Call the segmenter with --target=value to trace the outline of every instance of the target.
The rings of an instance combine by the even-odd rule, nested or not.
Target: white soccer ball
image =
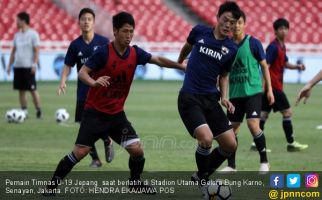
[[[24,122],[24,121],[26,118],[26,114],[23,110],[17,109],[12,109],[7,111],[5,117],[8,123],[20,123]]]
[[[225,184],[223,180],[217,179],[215,182],[215,184],[210,184],[207,189],[208,190],[209,200],[228,200],[232,195],[232,191],[230,186]]]
[[[70,115],[69,114],[66,109],[62,108],[61,108],[57,110],[55,114],[56,121],[57,123],[66,122],[69,118]]]

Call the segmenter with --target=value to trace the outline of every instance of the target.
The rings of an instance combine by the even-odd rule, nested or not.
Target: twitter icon
[[[300,188],[301,183],[301,179],[300,174],[287,174],[287,187],[290,188]]]

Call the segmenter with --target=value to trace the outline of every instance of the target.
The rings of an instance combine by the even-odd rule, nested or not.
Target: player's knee
[[[144,152],[140,142],[136,142],[134,143],[129,145],[125,147],[128,152],[129,153],[131,157],[139,157],[144,156]]]
[[[285,110],[283,113],[282,111],[283,118],[288,118],[292,117],[292,110],[290,109]]]
[[[251,120],[247,121],[247,124],[249,129],[252,134],[255,133],[256,133],[260,132],[260,128],[259,123],[258,121],[254,121]]]
[[[236,140],[233,140],[229,142],[225,150],[225,151],[230,152],[235,152],[237,149],[237,145],[238,147],[237,142]]]
[[[76,145],[74,148],[73,152],[76,158],[79,160],[83,159],[90,151],[91,149],[91,147],[83,146]]]
[[[238,145],[235,137],[230,137],[230,138],[220,145],[220,148],[224,150],[226,152],[228,152],[232,153],[236,151],[237,149],[237,147]]]
[[[210,136],[204,136],[203,138],[199,138],[198,140],[199,146],[204,147],[202,148],[207,148],[212,146],[213,139],[212,135]]]

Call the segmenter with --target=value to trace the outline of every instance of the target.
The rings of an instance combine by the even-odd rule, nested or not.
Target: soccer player
[[[36,109],[36,116],[39,120],[42,115],[40,101],[40,96],[37,90],[37,86],[35,78],[36,69],[39,57],[39,45],[40,41],[38,33],[33,29],[29,27],[30,19],[29,13],[22,12],[17,15],[17,26],[19,30],[14,37],[14,43],[13,48],[11,52],[10,58],[7,70],[8,75],[10,75],[12,64],[14,69],[14,76],[13,87],[15,90],[19,90],[19,99],[21,108],[28,116],[26,91],[30,91],[32,96],[34,105]]]
[[[308,148],[308,144],[301,144],[294,140],[293,129],[291,117],[292,117],[292,112],[287,98],[283,90],[283,75],[284,67],[289,69],[296,70],[305,70],[305,66],[302,64],[293,64],[289,63],[286,53],[285,39],[289,30],[289,22],[283,18],[279,18],[273,23],[276,39],[269,44],[266,51],[266,59],[269,66],[269,70],[272,82],[273,93],[275,98],[275,103],[270,106],[267,98],[262,97],[262,109],[261,113],[260,126],[261,130],[264,130],[264,126],[267,119],[272,108],[274,112],[278,111],[282,114],[283,118],[282,123],[287,142],[287,151],[291,152],[298,151]]]
[[[320,72],[313,77],[299,92],[297,96],[296,103],[297,106],[299,102],[300,102],[303,97],[304,99],[304,104],[306,103],[308,98],[309,98],[311,94],[311,90],[318,82],[322,80],[322,70],[320,70]]]
[[[198,141],[198,146],[195,153],[195,157],[198,171],[192,175],[192,179],[196,181],[207,181],[211,173],[217,169],[236,149],[237,145],[234,133],[229,120],[218,102],[220,98],[222,105],[226,107],[229,112],[233,113],[235,108],[228,99],[227,95],[228,77],[228,73],[236,55],[238,48],[236,44],[228,37],[232,27],[240,17],[240,8],[235,2],[227,1],[221,5],[217,14],[217,24],[215,28],[201,25],[195,26],[191,31],[184,46],[181,50],[178,60],[181,64],[190,52],[191,52],[188,62],[184,81],[178,97],[178,109],[182,120],[189,134]],[[198,184],[204,198],[208,198],[207,185],[203,184]],[[212,143],[215,138],[220,145],[211,151]],[[216,86],[218,76],[219,82],[220,92]]]
[[[135,22],[131,14],[125,12],[121,12],[112,17],[115,40],[107,45],[97,50],[82,67],[79,73],[79,77],[81,81],[90,86],[86,100],[84,112],[78,135],[73,151],[67,155],[60,161],[54,174],[51,180],[57,183],[67,175],[78,162],[88,154],[92,146],[98,139],[107,134],[118,144],[125,148],[129,154],[130,182],[135,184],[129,187],[132,189],[138,189],[147,188],[142,192],[155,193],[155,190],[149,190],[151,187],[140,182],[140,176],[143,171],[145,161],[143,149],[139,138],[131,124],[128,120],[124,111],[124,104],[128,95],[133,79],[135,71],[137,65],[143,65],[147,63],[151,63],[170,68],[185,69],[184,65],[172,61],[163,57],[153,56],[137,46],[129,46],[134,34]],[[53,189],[57,187],[57,184],[53,186],[47,186],[49,192],[44,195],[52,195]]]
[[[262,90],[262,83],[261,72],[259,66],[261,66],[267,92],[265,98],[267,98],[270,106],[274,101],[274,96],[272,90],[270,76],[267,63],[266,62],[264,50],[260,41],[252,36],[245,34],[246,20],[246,14],[241,10],[241,16],[233,28],[233,40],[239,47],[236,57],[229,74],[229,92],[230,102],[235,106],[235,113],[227,113],[227,117],[231,121],[236,137],[237,142],[237,134],[245,114],[246,114],[247,125],[252,135],[260,156],[260,165],[259,172],[265,172],[269,171],[269,167],[266,150],[266,143],[265,136],[259,125],[261,108]],[[228,166],[222,169],[221,171],[236,171],[236,166],[235,161],[236,151],[228,159]]]
[[[77,71],[78,73],[83,64],[84,65],[87,59],[92,55],[95,50],[101,46],[107,45],[109,41],[107,38],[95,33],[94,34],[95,15],[94,11],[89,8],[83,8],[79,14],[79,24],[82,34],[81,36],[72,41],[68,49],[65,59],[65,64],[62,72],[60,84],[57,93],[59,95],[66,92],[66,84],[67,78],[72,68],[76,63],[77,67]],[[75,118],[76,124],[81,122],[82,115],[84,108],[86,98],[89,87],[82,82],[78,80],[77,83],[77,96]],[[111,162],[114,156],[113,146],[111,138],[100,138],[104,141],[105,153],[107,162]],[[92,167],[101,167],[102,164],[99,158],[94,144],[90,154],[92,161],[90,165]]]

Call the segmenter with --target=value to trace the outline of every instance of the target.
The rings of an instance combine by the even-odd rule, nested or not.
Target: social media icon
[[[284,186],[284,175],[282,174],[271,174],[270,179],[270,186],[273,188],[283,188]]]
[[[318,174],[314,173],[312,174],[305,174],[305,185],[307,188],[314,187],[314,188],[318,187]]]
[[[300,174],[288,174],[287,177],[287,187],[290,188],[300,188],[300,187],[301,183],[300,185],[301,179]]]

